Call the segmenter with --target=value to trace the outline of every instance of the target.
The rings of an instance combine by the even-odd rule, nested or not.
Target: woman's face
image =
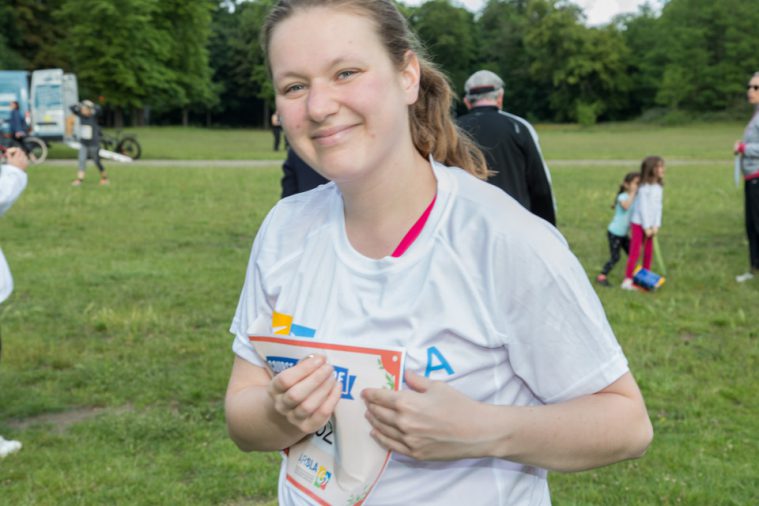
[[[637,191],[637,189],[639,185],[640,179],[636,177],[629,181],[626,186],[628,191]]]
[[[663,178],[665,171],[665,166],[664,162],[660,162],[656,167],[655,169],[655,173],[658,178]]]
[[[750,81],[748,85],[747,93],[748,103],[755,105],[759,105],[759,76],[754,76]]]
[[[376,32],[376,27],[368,18],[348,11],[324,7],[299,9],[274,28],[269,46],[269,56],[276,97],[276,107],[289,142],[304,160],[326,177],[339,183],[359,180],[384,163],[393,163],[393,157],[404,143],[411,143],[408,106],[417,100],[419,83],[419,66],[415,55],[409,51],[405,67],[399,70],[392,62]]]

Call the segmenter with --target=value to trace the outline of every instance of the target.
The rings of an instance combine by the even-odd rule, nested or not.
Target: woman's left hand
[[[435,381],[409,371],[404,376],[410,390],[397,392],[385,389],[365,389],[361,394],[367,406],[366,417],[372,426],[372,436],[383,448],[420,460],[449,460],[486,456],[488,445],[483,424],[487,417],[478,416],[478,412],[484,405],[467,397],[443,382]]]

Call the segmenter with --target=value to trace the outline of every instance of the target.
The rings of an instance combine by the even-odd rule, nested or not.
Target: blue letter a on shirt
[[[453,375],[454,371],[448,362],[439,350],[434,346],[427,348],[427,364],[424,375],[429,378],[433,371],[442,370],[446,371],[448,375]]]

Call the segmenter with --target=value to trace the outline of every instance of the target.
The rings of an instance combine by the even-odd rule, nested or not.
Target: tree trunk
[[[264,119],[263,124],[265,129],[271,129],[272,125],[271,124],[271,114],[269,108],[269,103],[266,101],[264,101]]]
[[[189,124],[189,112],[187,108],[183,108],[182,111],[182,126],[186,128]]]
[[[207,109],[206,112],[206,127],[209,128],[211,127],[212,123],[212,114],[210,109]]]
[[[116,128],[123,128],[124,124],[123,119],[123,113],[122,109],[119,107],[114,109],[113,126]]]

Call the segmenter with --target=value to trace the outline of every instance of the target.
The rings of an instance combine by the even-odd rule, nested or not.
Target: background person
[[[491,171],[488,181],[504,190],[526,208],[556,226],[556,217],[549,172],[542,157],[534,128],[525,119],[502,111],[504,94],[503,82],[499,76],[487,70],[482,70],[472,74],[466,82],[464,103],[470,111],[456,120],[458,125],[469,133],[483,151]]]
[[[640,183],[631,214],[631,241],[625,275],[621,288],[634,291],[633,280],[634,273],[642,248],[643,252],[642,268],[650,270],[653,257],[654,238],[658,233],[661,226],[663,203],[663,190],[665,166],[664,160],[657,156],[649,156],[642,161]]]
[[[607,228],[607,236],[610,253],[610,258],[604,265],[596,278],[597,282],[604,286],[610,286],[607,276],[620,258],[620,250],[624,250],[629,256],[630,240],[629,236],[631,208],[635,198],[640,180],[640,172],[629,172],[624,178],[612,207],[615,213]]]
[[[20,112],[18,102],[14,100],[10,102],[10,109],[9,126],[12,137],[17,141],[21,142],[23,138],[27,135],[27,126]]]
[[[749,246],[750,270],[735,277],[737,282],[744,282],[754,278],[759,272],[759,72],[755,72],[747,87],[747,100],[756,107],[754,115],[745,129],[743,139],[734,144],[734,153],[740,155],[741,167],[744,180],[745,210],[745,218],[746,230]]]
[[[273,142],[273,151],[279,151],[281,140],[282,128],[280,123],[279,116],[275,110],[271,117],[271,121],[272,131],[274,139]]]
[[[375,441],[393,452],[387,468],[366,504],[551,504],[545,469],[574,470],[586,469],[641,455],[651,440],[651,428],[643,399],[584,271],[556,229],[483,180],[488,170],[480,150],[458,132],[449,114],[453,94],[445,77],[422,56],[405,20],[391,0],[281,0],[274,5],[261,31],[283,127],[298,155],[332,182],[318,190],[281,200],[267,216],[256,237],[239,303],[231,326],[235,358],[224,404],[230,436],[242,450],[273,451],[289,447],[327,424],[340,398],[341,390],[332,366],[316,355],[271,378],[246,336],[273,331],[274,320],[292,322],[277,331],[280,336],[309,334],[310,340],[379,347],[404,347],[407,351],[406,391],[367,389],[362,392]],[[280,505],[310,503],[285,477],[285,461],[279,487]]]
[[[7,162],[0,166],[0,215],[4,214],[19,197],[26,187],[28,178],[26,172],[29,161],[23,149],[13,147],[7,150]],[[10,270],[1,249],[0,250],[0,305],[11,295],[13,288],[13,281]],[[17,441],[6,440],[0,435],[0,459],[21,449],[21,443]],[[0,328],[0,359],[2,355],[2,332]]]
[[[307,191],[329,182],[327,179],[322,176],[300,158],[294,150],[290,148],[286,159],[283,164],[283,176],[281,182],[282,191],[281,198]]]
[[[109,180],[99,155],[101,132],[97,119],[101,109],[90,100],[85,100],[80,103],[71,106],[70,110],[80,119],[79,138],[80,145],[78,160],[78,170],[76,179],[72,182],[72,186],[80,186],[84,180],[85,176],[86,163],[88,159],[93,160],[100,173],[100,184],[105,185],[109,184]]]

